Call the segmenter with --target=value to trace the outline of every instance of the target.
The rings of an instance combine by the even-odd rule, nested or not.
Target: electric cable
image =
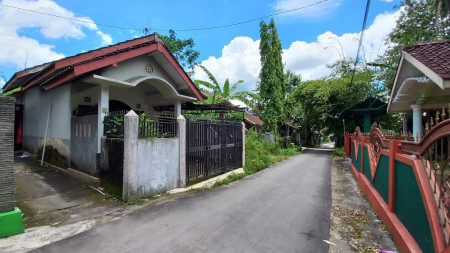
[[[352,86],[356,69],[358,61],[361,48],[364,34],[365,29],[367,21],[370,4],[370,0],[367,0],[367,4],[366,6],[365,13],[362,26],[359,42],[358,46],[357,53],[354,64],[354,67],[351,79],[350,86]]]
[[[261,17],[235,23],[215,26],[198,28],[176,29],[171,29],[177,32],[179,32],[209,30],[225,28],[244,24],[261,20],[270,17],[272,17],[292,12],[297,11],[318,5],[330,0],[322,0],[317,2],[300,7],[284,11],[279,12]],[[126,27],[106,24],[98,23],[91,21],[74,18],[67,17],[49,13],[39,11],[27,9],[19,7],[0,3],[0,6],[2,6],[35,13],[73,21],[78,22],[92,24],[105,27],[116,29],[141,31],[146,28],[142,28]],[[170,31],[170,29],[162,29],[155,28],[151,28],[151,30],[160,31]]]

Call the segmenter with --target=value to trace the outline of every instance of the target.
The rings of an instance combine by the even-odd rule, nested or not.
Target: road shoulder
[[[332,204],[330,218],[330,239],[328,240],[330,245],[329,253],[342,252],[379,252],[382,250],[389,250],[398,252],[397,247],[383,227],[383,224],[374,212],[363,194],[357,185],[349,168],[350,159],[334,158],[332,169]]]

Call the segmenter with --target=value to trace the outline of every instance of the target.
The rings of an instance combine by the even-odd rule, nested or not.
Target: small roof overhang
[[[166,99],[178,100],[185,101],[197,101],[197,98],[184,95],[180,94],[172,85],[165,80],[161,78],[157,77],[144,77],[139,79],[132,82],[128,82],[111,78],[106,77],[99,75],[94,75],[83,78],[83,82],[94,84],[107,86],[111,87],[126,88],[132,88],[138,85],[143,85],[149,87],[156,88],[162,95]],[[146,96],[150,96],[155,94],[146,94]]]
[[[442,109],[443,107],[447,107],[450,102],[450,80],[443,78],[413,56],[407,52],[403,51],[402,54],[389,101],[387,111],[389,113],[408,112],[412,111],[411,105],[421,105],[423,111],[429,111]]]

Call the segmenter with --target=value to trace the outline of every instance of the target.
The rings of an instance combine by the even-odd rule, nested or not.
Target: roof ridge
[[[18,73],[26,72],[26,71],[37,67],[42,66],[46,64],[50,64],[55,63],[61,60],[66,59],[73,58],[82,55],[90,53],[112,47],[122,45],[126,43],[129,43],[133,41],[142,40],[148,38],[152,36],[155,36],[155,41],[159,36],[160,35],[156,32],[146,36],[136,38],[124,41],[114,44],[101,47],[84,52],[69,56],[61,58],[61,59],[51,61],[47,62],[31,67],[25,69],[21,71],[17,72]],[[149,41],[143,41],[142,43],[138,43],[140,44],[144,44]]]
[[[414,48],[427,45],[437,44],[450,43],[450,39],[448,40],[433,41],[429,42],[423,42],[412,45],[407,45],[403,46],[403,50],[409,48]]]

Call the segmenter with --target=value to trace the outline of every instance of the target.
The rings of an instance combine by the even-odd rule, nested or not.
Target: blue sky
[[[152,1],[98,0],[89,1],[57,0],[2,0],[0,4],[98,23],[99,25],[77,22],[16,9],[0,5],[0,71],[9,79],[16,71],[56,59],[142,36],[144,27],[148,27],[151,31],[166,35],[168,29],[180,30],[192,28],[199,28],[231,24],[317,3],[322,0],[284,0],[262,1],[250,0],[242,1],[228,0]],[[329,73],[325,65],[345,56],[354,58],[357,48],[357,41],[362,24],[366,2],[362,0],[329,0],[307,8],[274,17],[284,51],[283,58],[286,68],[301,74],[304,80],[319,78]],[[259,40],[259,21],[221,29],[176,32],[179,38],[193,38],[200,53],[200,62],[205,66],[222,82],[228,77],[232,82],[243,79],[245,83],[240,89],[253,90],[256,84],[260,66],[258,50]],[[394,7],[400,0],[372,0],[367,25],[364,52],[367,60],[373,60],[386,49],[383,40],[395,24],[396,13]],[[204,79],[205,75],[198,70],[193,79]],[[102,26],[100,24],[131,28],[134,29],[121,29]],[[265,18],[266,23],[271,19]]]

